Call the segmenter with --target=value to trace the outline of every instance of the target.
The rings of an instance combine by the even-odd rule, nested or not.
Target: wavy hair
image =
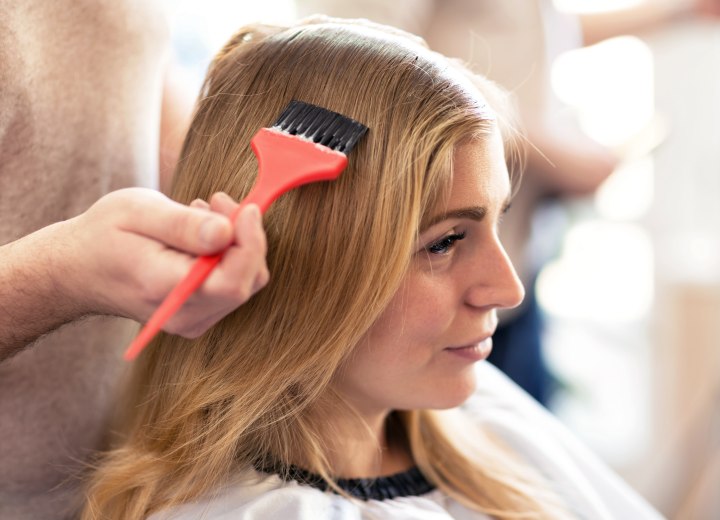
[[[332,486],[335,475],[327,460],[318,415],[343,405],[331,389],[334,375],[392,298],[409,267],[415,238],[434,208],[450,193],[453,149],[471,138],[481,143],[498,125],[504,130],[505,98],[491,83],[427,49],[419,39],[392,29],[366,23],[320,19],[289,27],[245,26],[228,42],[211,63],[174,179],[172,197],[186,203],[221,190],[238,199],[248,193],[256,175],[256,162],[247,144],[259,127],[269,126],[292,98],[312,103],[362,121],[371,130],[351,154],[348,167],[335,182],[310,184],[290,192],[273,205],[263,218],[269,245],[267,261],[272,278],[267,287],[196,340],[161,334],[136,362],[127,394],[127,411],[121,418],[113,446],[99,461],[88,488],[83,518],[133,519],[210,494],[246,470],[271,461],[287,464],[300,460]],[[500,518],[558,518],[554,501],[545,494],[541,480],[530,477],[533,469],[521,465],[499,442],[480,435],[472,454],[448,435],[441,411],[420,410],[399,413],[416,463],[431,482],[466,505]]]

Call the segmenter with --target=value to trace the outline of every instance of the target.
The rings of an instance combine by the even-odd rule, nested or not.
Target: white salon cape
[[[594,520],[657,520],[663,517],[658,513],[586,448],[560,423],[492,365],[484,361],[478,365],[478,390],[464,407],[484,429],[501,438],[525,460],[547,478],[570,512],[579,519]],[[487,520],[486,515],[470,510],[436,489],[419,489],[417,494],[370,500],[351,499],[292,480],[286,481],[275,475],[269,475],[256,483],[230,486],[209,498],[151,515],[150,520],[453,520]]]

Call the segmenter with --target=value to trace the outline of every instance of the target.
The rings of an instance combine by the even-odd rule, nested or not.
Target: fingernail
[[[226,226],[216,218],[207,218],[202,224],[200,230],[200,239],[203,244],[204,245],[211,248],[218,246],[218,242],[224,233],[224,229]]]
[[[248,206],[249,209],[247,210],[250,215],[250,217],[255,223],[259,223],[261,220],[261,214],[258,206],[254,204],[252,204]]]

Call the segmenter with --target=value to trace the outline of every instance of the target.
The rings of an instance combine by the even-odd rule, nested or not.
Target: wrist
[[[85,314],[79,302],[65,288],[68,282],[61,236],[63,231],[62,226],[53,224],[2,247],[0,267],[0,285],[3,289],[0,299],[0,360],[34,341],[39,337],[69,322],[79,318]]]
[[[83,268],[77,264],[77,256],[74,251],[74,242],[72,220],[55,223],[42,229],[31,236],[35,242],[33,245],[34,257],[32,264],[32,275],[36,282],[37,292],[47,299],[44,308],[53,308],[58,318],[65,322],[73,321],[89,313],[90,307],[87,302],[83,300],[81,291],[82,281],[78,274]]]
[[[67,305],[67,316],[71,321],[90,314],[104,314],[101,303],[95,293],[95,286],[92,267],[85,261],[91,253],[85,249],[90,246],[83,240],[81,215],[67,220],[56,223],[46,228],[51,235],[47,243],[52,245],[46,252],[46,261],[52,268],[48,290]]]

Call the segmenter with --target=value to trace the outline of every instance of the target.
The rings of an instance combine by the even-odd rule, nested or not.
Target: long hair
[[[264,215],[271,280],[267,287],[196,340],[161,334],[137,361],[127,395],[127,412],[121,419],[115,446],[101,459],[90,483],[84,518],[132,519],[212,493],[243,471],[271,461],[288,464],[298,460],[332,484],[333,478],[317,417],[340,405],[332,390],[332,378],[389,302],[408,269],[416,236],[433,209],[450,193],[453,149],[470,138],[481,143],[498,123],[502,98],[493,85],[425,48],[419,40],[384,27],[325,19],[289,27],[252,26],[242,29],[220,52],[211,64],[184,146],[172,189],[173,198],[186,203],[222,190],[239,199],[249,192],[258,168],[247,143],[259,127],[269,126],[292,98],[312,103],[362,121],[371,130],[352,152],[348,167],[336,181],[310,184],[285,195]],[[550,518],[553,505],[500,443],[481,437],[473,454],[455,443],[443,426],[442,411],[411,411],[400,414],[414,459],[430,481],[468,506],[501,517]]]

